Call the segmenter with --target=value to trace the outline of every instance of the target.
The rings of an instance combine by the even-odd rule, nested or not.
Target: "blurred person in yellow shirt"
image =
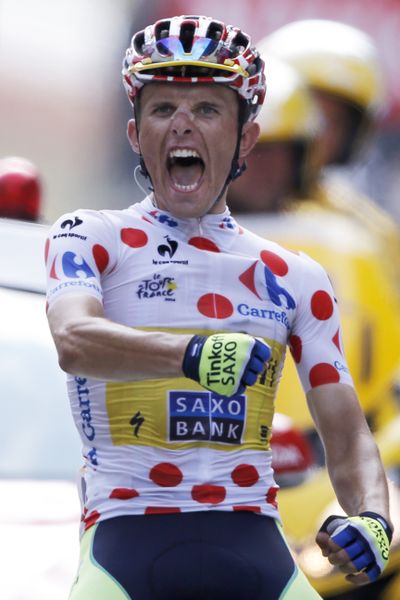
[[[372,38],[364,32],[350,25],[330,20],[311,19],[297,21],[287,24],[264,38],[261,43],[266,56],[272,55],[286,61],[298,70],[307,83],[322,113],[323,122],[318,135],[317,160],[324,171],[323,186],[319,187],[320,201],[348,214],[365,225],[367,229],[384,238],[385,243],[392,243],[391,250],[400,251],[398,226],[391,217],[367,196],[357,191],[357,187],[345,175],[347,168],[356,162],[369,147],[376,129],[385,113],[385,82],[377,48]]]

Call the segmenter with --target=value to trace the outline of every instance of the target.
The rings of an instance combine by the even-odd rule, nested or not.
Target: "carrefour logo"
[[[70,278],[84,278],[95,277],[95,274],[85,260],[80,256],[72,252],[68,251],[63,254],[62,259],[62,268],[65,275]]]
[[[64,275],[71,279],[78,279],[82,280],[96,277],[94,272],[82,256],[70,251],[66,251],[61,258],[61,267]],[[50,270],[50,277],[53,279],[59,280],[60,268],[58,254],[56,254],[53,260]]]
[[[221,397],[209,391],[194,392],[190,391],[171,391],[168,398],[169,406],[169,441],[209,441],[227,444],[241,444],[245,423],[246,409],[246,398],[243,394],[229,398]]]
[[[269,268],[265,266],[264,269],[264,273],[266,286],[271,300],[276,306],[280,307],[284,307],[288,310],[296,309],[296,304],[294,299],[291,295],[283,286],[279,284],[277,278]]]
[[[245,303],[241,303],[237,306],[237,310],[240,315],[248,317],[263,319],[273,320],[285,327],[289,331],[291,327],[291,323],[286,312],[284,311],[279,311],[271,309],[266,309],[257,307],[253,307]]]

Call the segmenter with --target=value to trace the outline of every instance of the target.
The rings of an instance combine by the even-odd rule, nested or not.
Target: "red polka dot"
[[[50,245],[50,240],[48,239],[47,238],[45,244],[44,253],[45,263],[47,264],[48,257]]]
[[[109,261],[109,255],[107,250],[102,246],[97,244],[93,246],[92,253],[98,269],[100,273],[103,273],[107,266]]]
[[[144,247],[148,241],[148,236],[143,230],[131,228],[125,228],[121,230],[121,238],[122,242],[129,246],[129,247],[136,248]]]
[[[205,250],[213,252],[220,252],[220,250],[216,244],[213,241],[203,237],[192,237],[188,242],[188,244],[193,246],[201,250]]]
[[[261,259],[264,264],[271,270],[273,274],[280,276],[285,276],[288,272],[289,268],[286,262],[278,255],[272,252],[267,250],[263,250],[260,254]]]
[[[207,484],[203,485],[197,485],[193,486],[191,496],[196,502],[203,503],[217,504],[222,503],[226,496],[226,491],[225,487]]]
[[[269,489],[266,495],[266,501],[269,505],[270,504],[276,508],[278,508],[278,504],[277,503],[276,498],[279,488],[274,486],[270,488]]]
[[[179,485],[183,479],[183,475],[180,469],[175,465],[171,463],[159,463],[152,468],[149,475],[150,479],[157,485],[164,487],[174,487]]]
[[[328,363],[320,363],[311,368],[309,375],[309,379],[310,383],[313,388],[323,384],[338,383],[340,380],[340,375],[337,369],[333,366]]]
[[[239,276],[239,279],[243,285],[244,285],[253,293],[260,299],[261,298],[256,289],[255,284],[255,271],[258,260]]]
[[[335,335],[332,339],[333,342],[341,353],[342,353],[342,351],[340,343],[340,331],[339,328]]]
[[[93,511],[82,520],[85,524],[85,530],[89,529],[89,528],[95,524],[100,517],[101,516],[99,512],[95,510],[96,511]]]
[[[289,348],[294,360],[296,363],[300,363],[302,354],[302,341],[300,337],[296,335],[293,335],[289,337]]]
[[[215,318],[222,319],[227,318],[231,316],[233,312],[233,306],[229,299],[219,294],[210,293],[206,294],[199,298],[197,305],[199,312],[203,315],[210,318]]]
[[[320,290],[313,294],[311,301],[311,309],[312,313],[316,319],[321,320],[327,320],[332,316],[334,307],[332,299],[330,295],[326,291]]]
[[[139,496],[139,494],[135,489],[129,488],[114,488],[108,498],[113,499],[128,500]]]
[[[177,507],[156,507],[158,506],[152,507],[150,506],[145,509],[145,514],[161,514],[180,513],[181,509]]]
[[[233,512],[238,512],[242,511],[260,513],[261,511],[261,507],[257,506],[246,506],[237,505],[233,506]]]
[[[245,464],[238,465],[232,472],[231,477],[235,484],[241,487],[249,487],[255,485],[259,479],[259,474],[257,470],[253,465]]]

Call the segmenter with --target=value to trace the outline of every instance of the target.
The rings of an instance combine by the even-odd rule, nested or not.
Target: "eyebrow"
[[[222,108],[225,104],[223,100],[207,99],[201,99],[199,100],[194,100],[193,105],[194,108],[205,106],[209,106],[217,108]],[[148,103],[149,110],[150,109],[167,104],[168,105],[176,105],[177,102],[179,102],[179,99],[165,98],[153,98]]]
[[[201,106],[205,105],[215,107],[220,107],[224,105],[224,102],[216,100],[212,99],[214,100],[199,100],[196,104],[196,106]]]

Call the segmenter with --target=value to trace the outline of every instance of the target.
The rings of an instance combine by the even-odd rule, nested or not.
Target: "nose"
[[[171,129],[172,127],[172,132],[178,136],[187,135],[193,132],[193,128],[192,115],[187,109],[183,108],[178,108],[175,112],[172,118],[172,122]]]

